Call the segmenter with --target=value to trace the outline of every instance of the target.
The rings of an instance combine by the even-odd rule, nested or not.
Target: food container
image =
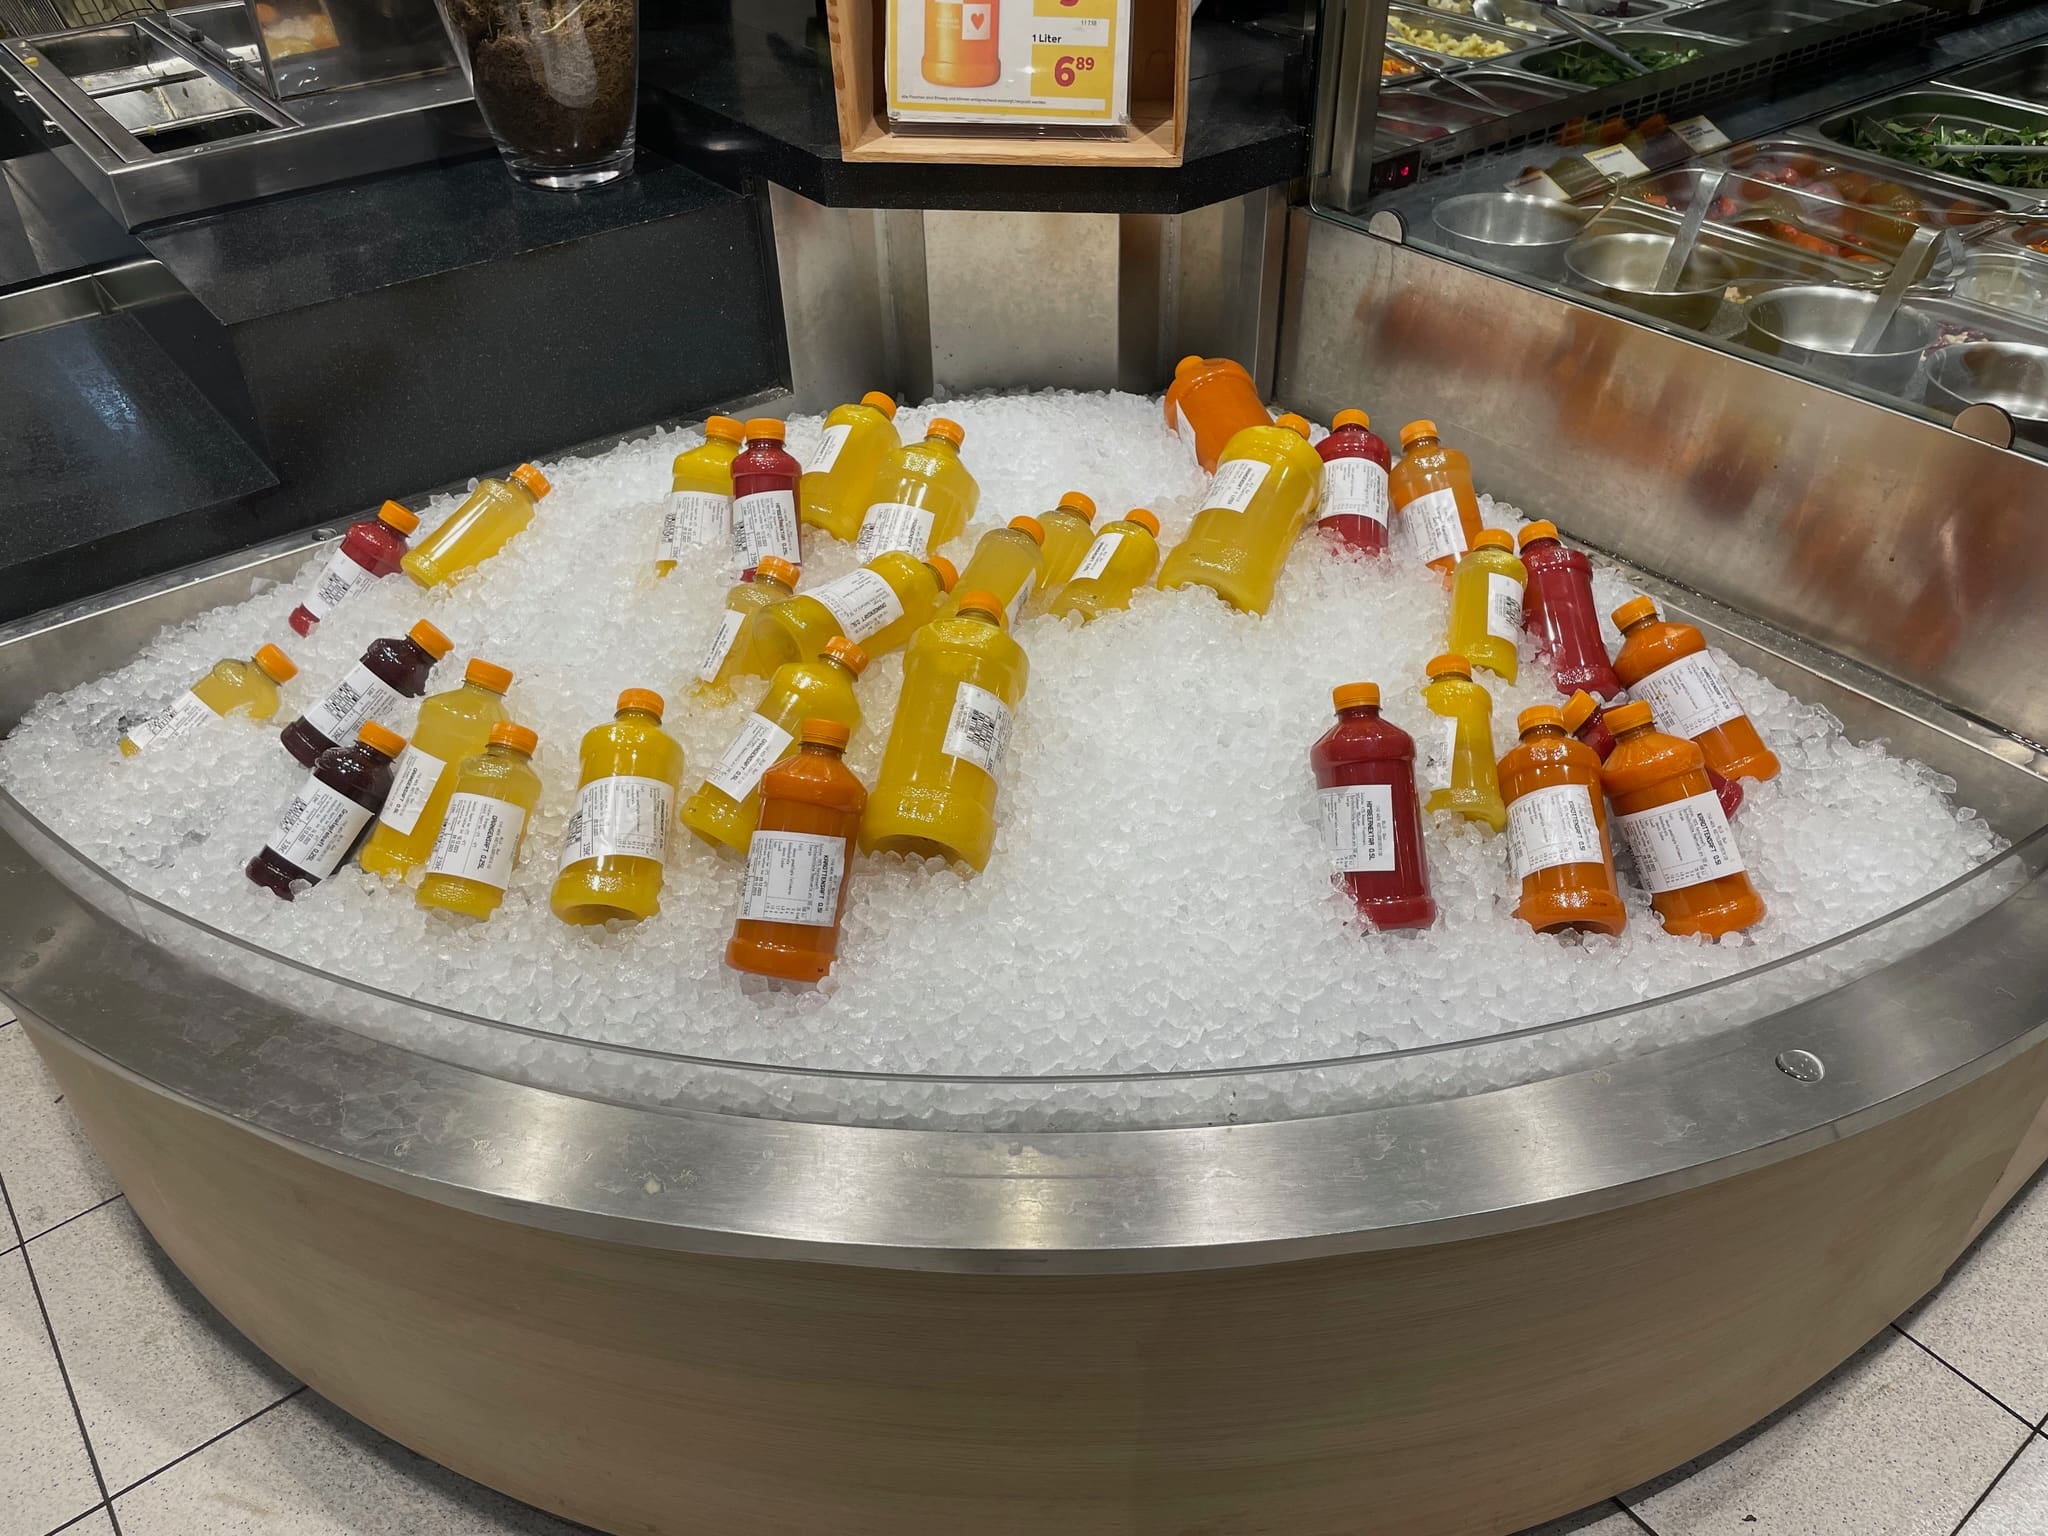
[[[2043,43],[1972,65],[1940,78],[1936,84],[1954,86],[1991,96],[2000,97],[2018,104],[2038,106],[2048,102],[2048,43]]]
[[[637,0],[441,0],[481,113],[512,175],[529,184],[557,190],[575,190],[615,180],[630,171],[634,152],[639,36]]]
[[[1565,261],[1573,287],[1657,319],[1699,330],[1713,321],[1727,284],[1748,273],[1748,263],[1703,244],[1692,252],[1674,287],[1666,289],[1656,287],[1672,236],[1641,232],[1585,235],[1566,248]]]
[[[2025,251],[1977,250],[1966,256],[1951,288],[1955,298],[2019,314],[2035,320],[2048,320],[2048,258]]]
[[[1459,70],[1457,77],[1461,84],[1479,91],[1499,106],[1503,113],[1519,112],[1549,105],[1572,94],[1573,89],[1562,82],[1544,79],[1507,68],[1489,69],[1476,67]],[[1427,87],[1440,95],[1461,94],[1440,82],[1430,82]]]
[[[1939,348],[1931,356],[1926,394],[1927,404],[1952,414],[1971,404],[1987,403],[1999,406],[2012,419],[2017,436],[2048,448],[2048,347],[2009,342],[1964,342]]]
[[[1468,99],[1462,102],[1427,93],[1415,87],[1397,87],[1381,93],[1376,128],[1380,134],[1408,143],[1440,138],[1483,123],[1497,120],[1498,116]]]
[[[1417,6],[1394,4],[1388,6],[1387,43],[1406,47],[1434,59],[1470,63],[1493,62],[1530,47],[1535,40],[1529,34],[1451,17]],[[1417,39],[1425,33],[1435,41],[1426,43]]]
[[[1615,63],[1587,42],[1573,40],[1527,50],[1513,57],[1511,66],[1582,88],[1600,89],[1630,80]],[[1725,40],[1713,40],[1650,27],[1623,26],[1607,30],[1609,38],[1634,55],[1648,50],[1676,54],[1697,49],[1701,57],[1654,71],[1640,79],[1648,90],[1662,89],[1662,84],[1651,86],[1647,83],[1674,69],[1706,65],[1710,56],[1736,46]]]
[[[1841,379],[1875,391],[1901,395],[1911,386],[1919,370],[1924,351],[1936,341],[1939,329],[1934,319],[1909,304],[1901,305],[1873,350],[1859,355],[1850,350],[1878,300],[1872,293],[1824,285],[1784,287],[1751,300],[1746,307],[1744,341],[1756,350],[1804,367],[1819,375]]]
[[[1868,11],[1845,0],[1709,0],[1673,18],[1674,24],[1727,38],[1747,41],[1793,32],[1847,18],[1866,16]]]
[[[1552,18],[1549,7],[1534,0],[1498,0],[1509,29],[1534,37],[1549,37],[1563,34],[1565,29]],[[1473,15],[1472,0],[1421,0],[1424,7],[1438,17],[1471,19]]]
[[[1554,278],[1563,273],[1565,248],[1582,235],[1591,216],[1587,211],[1558,201],[1509,192],[1481,192],[1453,197],[1437,205],[1432,212],[1437,236],[1446,247],[1505,269]]]
[[[1969,232],[2027,205],[2032,199],[1992,188],[1955,183],[1882,157],[1854,152],[1834,144],[1780,136],[1732,146],[1706,159],[1706,164],[1724,167],[1756,180],[1907,218],[1914,222]]]
[[[1884,281],[1916,232],[1916,224],[1894,213],[1855,206],[1804,189],[1785,186],[1729,171],[1685,167],[1634,181],[1617,193],[1601,216],[1601,233],[1610,226],[1670,233],[1708,182],[1714,184],[1715,206],[1706,225],[1728,250],[1746,253],[1773,274],[1871,287]],[[1931,246],[1919,259],[1914,281],[1927,278],[1939,253]]]
[[[1970,187],[1993,187],[2029,202],[2048,197],[2048,159],[2003,161],[1996,169],[1947,156],[1927,165],[1875,133],[1871,122],[1912,126],[1933,123],[1978,130],[1996,128],[2048,135],[2048,112],[1997,99],[1954,91],[1914,89],[1823,119],[1815,128],[1824,138],[1900,164],[1915,166],[1924,175]]]

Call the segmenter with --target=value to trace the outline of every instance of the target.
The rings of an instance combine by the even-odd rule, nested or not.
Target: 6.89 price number
[[[1061,55],[1054,63],[1053,76],[1056,83],[1063,88],[1072,87],[1080,74],[1095,70],[1098,61],[1094,55],[1069,55]]]

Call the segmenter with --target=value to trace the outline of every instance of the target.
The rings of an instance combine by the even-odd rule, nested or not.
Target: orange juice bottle
[[[923,77],[929,84],[958,88],[992,85],[1001,77],[999,9],[1000,0],[925,0],[924,53],[920,64]]]
[[[742,643],[747,626],[756,614],[790,597],[800,575],[799,568],[777,556],[762,556],[760,563],[729,590],[716,631],[711,635],[696,670],[701,691],[723,689],[734,677],[758,674],[763,671],[752,651],[751,642]],[[773,671],[772,662],[764,670]]]
[[[842,722],[819,718],[802,722],[800,750],[767,771],[762,783],[760,824],[751,841],[734,934],[726,950],[726,963],[735,969],[797,982],[816,982],[828,973],[836,955],[845,902],[845,880],[866,801],[866,790],[841,760],[851,732]]]
[[[551,893],[551,909],[566,923],[594,926],[613,919],[640,920],[657,914],[676,795],[684,767],[684,751],[661,727],[664,701],[657,691],[630,688],[619,694],[614,722],[591,729],[582,739],[578,799],[565,834],[560,864]]]
[[[1648,891],[1665,929],[1673,934],[1717,937],[1753,926],[1765,916],[1765,904],[1750,882],[1722,807],[1707,777],[1702,749],[1692,741],[1656,730],[1649,704],[1633,701],[1604,712],[1616,744],[1601,770],[1602,783],[1615,811],[1617,829],[1633,857],[1638,880]]]
[[[483,478],[469,497],[432,532],[402,557],[401,568],[423,588],[458,579],[500,551],[533,520],[539,500],[550,494],[551,484],[533,464],[521,464],[503,481]]]
[[[957,591],[979,590],[989,592],[1005,604],[1006,624],[1013,630],[1037,587],[1043,568],[1044,527],[1036,518],[1026,515],[1013,518],[1005,528],[990,530],[981,537],[960,576]],[[950,595],[942,604],[936,617],[948,617],[957,607]]]
[[[1247,427],[1268,425],[1272,421],[1247,370],[1231,359],[1188,356],[1179,360],[1163,402],[1168,425],[1178,434],[1205,473],[1214,473],[1232,437]]]
[[[417,905],[487,920],[503,901],[529,820],[539,801],[543,784],[529,761],[538,744],[537,734],[523,725],[504,720],[492,727],[484,750],[465,759],[456,772],[453,792],[426,864],[427,873],[416,894]]]
[[[1513,539],[1504,530],[1484,529],[1473,540],[1471,549],[1458,561],[1452,583],[1446,647],[1513,684],[1517,677],[1518,659],[1517,642],[1522,633],[1522,598],[1527,582],[1526,568],[1514,552]]]
[[[254,720],[272,719],[279,706],[279,685],[296,675],[297,666],[274,644],[265,644],[247,661],[229,658],[219,661],[182,696],[154,715],[130,727],[117,744],[122,755],[132,756],[180,737],[206,721],[243,711]]]
[[[921,559],[958,537],[973,518],[979,499],[979,485],[962,462],[959,451],[964,441],[964,427],[948,418],[934,418],[923,441],[904,444],[885,456],[874,478],[856,542],[856,552],[864,562],[890,550],[901,550]]]
[[[901,445],[893,420],[898,406],[890,395],[870,391],[858,403],[841,404],[827,415],[820,440],[805,464],[799,490],[800,520],[848,543],[857,538],[877,472],[885,458]]]
[[[958,578],[953,564],[942,556],[920,558],[892,550],[826,584],[762,610],[751,622],[742,643],[749,650],[748,671],[765,676],[787,662],[817,660],[832,637],[843,636],[859,644],[870,658],[896,650],[935,615]]]
[[[1659,619],[1654,601],[1641,595],[1619,606],[1611,615],[1624,640],[1614,662],[1615,673],[1634,698],[1648,705],[1660,729],[1698,744],[1708,764],[1728,779],[1769,780],[1781,770],[1779,761],[1762,740],[1707,650],[1703,636],[1695,626]]]
[[[1286,414],[1273,424],[1248,427],[1232,437],[1214,474],[1204,502],[1185,537],[1166,558],[1157,582],[1163,590],[1202,584],[1239,610],[1262,614],[1269,608],[1280,569],[1318,502],[1324,463],[1308,441],[1309,423],[1298,415]]]
[[[674,457],[672,467],[672,490],[663,511],[656,563],[657,578],[669,576],[685,550],[707,547],[729,551],[733,543],[733,500],[732,463],[743,441],[743,423],[728,416],[714,415],[705,420],[705,442]]]
[[[1508,857],[1511,871],[1520,884],[1520,900],[1514,914],[1540,933],[1588,931],[1619,935],[1627,921],[1613,869],[1599,759],[1589,746],[1566,733],[1562,711],[1544,704],[1522,711],[1516,720],[1521,740],[1498,764],[1498,778],[1507,806]]]
[[[460,765],[486,748],[492,729],[508,718],[504,697],[514,677],[508,669],[475,657],[467,664],[462,685],[422,700],[414,733],[395,767],[392,788],[358,860],[362,868],[376,874],[402,876],[425,861],[433,850]]]
[[[1138,508],[1103,527],[1074,576],[1054,595],[1046,610],[1054,616],[1077,615],[1086,623],[1108,611],[1127,608],[1136,589],[1147,581],[1158,564],[1158,519],[1149,509]]]
[[[1082,492],[1070,490],[1062,495],[1056,508],[1038,518],[1045,536],[1043,546],[1044,566],[1039,585],[1040,594],[1048,598],[1070,579],[1087,554],[1094,537],[1093,522],[1096,512],[1095,502]]]
[[[1482,520],[1468,459],[1462,452],[1442,446],[1434,421],[1420,420],[1408,422],[1399,433],[1403,452],[1388,480],[1392,504],[1426,563],[1448,579],[1459,559],[1481,532]]]
[[[1484,823],[1498,833],[1508,819],[1499,788],[1491,726],[1491,700],[1485,688],[1473,680],[1470,664],[1463,656],[1445,653],[1432,659],[1425,668],[1429,680],[1421,694],[1434,720],[1418,741],[1416,780],[1426,810],[1452,812]]]

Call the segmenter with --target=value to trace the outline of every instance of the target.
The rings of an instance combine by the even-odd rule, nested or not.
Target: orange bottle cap
[[[1075,513],[1091,523],[1096,513],[1096,505],[1091,497],[1077,490],[1071,490],[1064,493],[1058,501],[1058,508]]]
[[[426,651],[437,661],[447,655],[452,649],[452,642],[446,635],[430,622],[422,620],[415,623],[408,631],[408,637]]]
[[[715,438],[731,442],[741,442],[745,434],[745,426],[737,419],[722,415],[714,415],[707,418],[704,424],[704,429],[707,439]]]
[[[766,577],[793,589],[801,577],[801,568],[779,556],[763,555],[758,561],[754,571],[755,580]]]
[[[840,663],[857,676],[864,671],[870,660],[867,652],[855,642],[842,636],[835,636],[828,640],[822,649],[824,655]]]
[[[1618,736],[1627,731],[1653,724],[1654,716],[1648,703],[1632,702],[1609,708],[1605,715],[1605,722],[1612,733]]]
[[[526,754],[530,755],[537,749],[539,738],[535,731],[519,723],[506,721],[494,724],[490,729],[488,740],[490,744],[507,746]]]
[[[1401,446],[1405,449],[1416,441],[1426,438],[1435,438],[1439,436],[1437,426],[1432,420],[1420,419],[1408,423],[1401,428],[1400,435]]]
[[[509,689],[514,675],[511,670],[480,658],[472,658],[465,667],[464,681],[476,684],[498,694],[503,694]]]
[[[537,467],[530,463],[522,463],[511,472],[510,478],[523,486],[537,499],[546,497],[551,492],[551,483]]]
[[[1294,413],[1285,413],[1276,418],[1275,425],[1292,430],[1304,438],[1310,436],[1310,424],[1306,418]]]
[[[405,749],[406,741],[404,737],[375,721],[365,721],[359,729],[357,740],[388,757],[395,758]]]
[[[378,519],[402,534],[408,536],[418,528],[419,522],[417,515],[401,504],[393,500],[386,500],[376,515]]]
[[[1148,509],[1138,508],[1128,512],[1122,520],[1136,525],[1144,529],[1156,538],[1159,532],[1160,524],[1156,515]]]
[[[1370,428],[1370,418],[1366,412],[1352,407],[1338,412],[1332,422],[1333,429],[1349,426],[1356,426],[1360,428]]]
[[[847,725],[839,721],[822,718],[806,718],[800,729],[801,741],[806,744],[816,744],[842,750],[850,743],[851,731]]]
[[[1576,690],[1562,707],[1561,718],[1564,728],[1569,732],[1575,733],[1602,707],[1600,701],[1586,690]]]
[[[873,408],[892,421],[898,409],[897,403],[892,396],[876,391],[871,391],[864,394],[861,398],[860,404]]]
[[[1375,682],[1362,681],[1340,685],[1333,689],[1332,697],[1335,708],[1340,711],[1360,707],[1379,707],[1381,700],[1380,688]]]
[[[1611,618],[1616,627],[1624,630],[1636,623],[1656,616],[1657,610],[1654,602],[1649,596],[1638,596],[1625,602],[1612,611]]]
[[[925,563],[937,572],[944,591],[950,594],[959,580],[958,568],[945,556],[932,556]]]
[[[1471,678],[1471,663],[1464,656],[1454,653],[1444,653],[1433,658],[1426,664],[1425,675],[1432,679],[1443,676],[1452,675]]]
[[[1025,532],[1031,537],[1035,544],[1042,545],[1045,537],[1043,526],[1037,518],[1027,515],[1021,515],[1009,521],[1009,528]]]
[[[1565,719],[1561,710],[1552,705],[1538,705],[1522,710],[1517,718],[1517,734],[1525,734],[1531,730],[1543,726],[1555,727],[1561,730],[1565,728]]]
[[[665,702],[660,692],[642,688],[627,688],[619,694],[616,705],[616,711],[636,710],[651,713],[658,721],[664,715]]]
[[[983,590],[973,589],[961,595],[957,604],[957,610],[962,613],[972,610],[990,616],[1001,626],[1006,626],[1006,616],[1004,606],[995,596]]]
[[[1504,530],[1494,529],[1483,529],[1473,538],[1472,549],[1489,548],[1512,552],[1515,547],[1513,538]]]
[[[934,418],[927,427],[927,438],[935,437],[947,441],[957,448],[964,443],[965,429],[957,422],[948,418]]]
[[[747,419],[744,429],[745,437],[749,440],[765,439],[780,442],[784,440],[786,433],[785,423],[777,418],[758,417]]]
[[[297,675],[298,667],[277,645],[266,643],[257,651],[252,659],[257,668],[275,682],[282,683]]]
[[[1184,379],[1201,370],[1205,365],[1205,360],[1197,355],[1188,355],[1179,360],[1175,368],[1175,379]]]
[[[1556,526],[1548,520],[1536,520],[1526,525],[1519,531],[1518,542],[1520,547],[1525,548],[1531,543],[1543,539],[1557,540],[1559,536]]]

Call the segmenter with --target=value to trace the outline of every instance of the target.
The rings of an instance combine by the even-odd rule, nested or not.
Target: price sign
[[[1732,141],[1709,119],[1702,115],[1671,124],[1671,130],[1679,136],[1695,154],[1704,154],[1727,145]]]
[[[1626,145],[1617,143],[1584,152],[1584,159],[1612,181],[1624,181],[1648,174],[1649,167]]]

